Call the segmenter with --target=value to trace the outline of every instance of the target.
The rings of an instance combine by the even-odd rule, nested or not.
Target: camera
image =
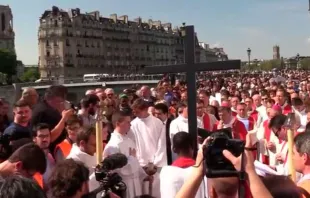
[[[125,183],[123,182],[121,177],[115,172],[113,172],[113,170],[121,168],[126,165],[127,165],[128,161],[127,157],[124,155],[120,153],[116,153],[107,157],[98,165],[97,166],[95,170],[95,174],[96,180],[100,183],[100,187],[91,192],[86,196],[83,196],[83,198],[96,198],[99,193],[101,194],[101,198],[109,198],[109,193],[112,192],[116,194],[121,197],[123,197],[123,195],[127,188]]]
[[[222,155],[223,150],[227,150],[231,152],[236,157],[242,154],[244,150],[245,146],[245,142],[241,140],[237,139],[232,139],[231,131],[230,127],[225,129],[222,129],[214,132],[210,135],[211,139],[208,143],[203,149],[203,155],[206,168],[206,175],[208,178],[229,177],[234,177],[239,175],[239,171],[238,173],[231,162],[225,158],[223,154]]]

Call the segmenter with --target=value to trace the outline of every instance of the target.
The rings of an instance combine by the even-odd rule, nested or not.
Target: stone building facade
[[[79,78],[85,74],[96,73],[107,73],[120,74],[137,73],[141,70],[141,66],[154,65],[165,65],[183,62],[184,59],[183,42],[180,28],[173,29],[171,23],[163,23],[160,21],[154,21],[150,19],[144,23],[140,17],[130,22],[127,15],[121,16],[117,16],[117,14],[111,14],[110,17],[102,17],[98,11],[87,13],[82,13],[78,8],[67,11],[62,10],[55,6],[50,10],[46,10],[40,18],[40,25],[38,33],[39,43],[39,67],[41,79]],[[196,61],[199,62],[200,54],[198,39],[196,39]]]
[[[14,42],[15,36],[13,29],[13,16],[11,8],[9,6],[1,5],[0,6],[0,48],[5,49],[7,49],[15,52],[15,46]]]

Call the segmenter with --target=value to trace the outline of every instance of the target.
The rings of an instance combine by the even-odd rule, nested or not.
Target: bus
[[[86,82],[95,82],[100,81],[101,77],[101,75],[99,74],[85,74],[83,77],[83,81]]]

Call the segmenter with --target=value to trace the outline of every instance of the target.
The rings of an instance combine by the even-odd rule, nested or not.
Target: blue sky
[[[39,23],[39,18],[46,9],[51,9],[54,4],[63,9],[74,8],[79,7],[82,12],[88,12],[96,10],[100,11],[101,15],[108,16],[113,13],[120,15],[127,14],[131,20],[139,16],[146,20],[151,17],[154,20],[160,20],[164,22],[172,22],[173,26],[179,26],[183,23],[194,25],[200,41],[206,42],[214,46],[219,46],[224,47],[230,58],[247,60],[246,50],[249,46],[252,50],[252,58],[264,59],[268,59],[272,58],[272,46],[276,44],[280,45],[281,56],[288,57],[298,54],[308,56],[310,52],[310,15],[308,12],[308,1],[304,0],[190,0],[107,0],[0,0],[0,4],[11,6],[14,16],[14,27],[16,35],[16,47],[18,58],[26,64],[37,64],[38,60],[38,45],[37,34]]]

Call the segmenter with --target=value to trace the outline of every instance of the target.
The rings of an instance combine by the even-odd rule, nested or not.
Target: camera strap
[[[246,175],[245,168],[244,157],[245,153],[244,152],[241,156],[241,169],[239,173],[239,182],[238,197],[241,198],[245,198],[245,189]]]

